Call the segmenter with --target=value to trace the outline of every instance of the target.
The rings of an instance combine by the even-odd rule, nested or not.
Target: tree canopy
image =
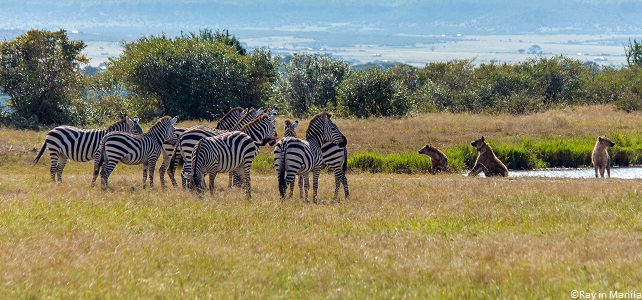
[[[80,112],[74,104],[82,95],[82,75],[79,65],[88,63],[88,59],[80,53],[86,46],[84,42],[69,39],[64,29],[54,32],[38,30],[29,30],[26,34],[19,36],[15,40],[0,42],[0,91],[10,95],[8,106],[15,112],[11,115],[15,119],[30,120],[31,123],[48,125],[74,123],[81,119]]]
[[[133,42],[124,44],[124,50],[121,56],[108,62],[107,66],[119,81],[137,94],[156,99],[157,109],[161,114],[179,115],[189,119],[211,119],[222,115],[231,107],[237,106],[250,107],[259,107],[269,96],[270,84],[276,76],[276,61],[267,50],[257,50],[248,55],[237,39],[225,32],[213,32],[209,30],[203,30],[198,33],[184,34],[176,38],[169,38],[164,35],[143,37]]]

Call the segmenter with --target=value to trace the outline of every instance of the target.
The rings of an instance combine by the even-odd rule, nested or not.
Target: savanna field
[[[294,198],[282,203],[278,194],[276,173],[271,167],[271,147],[262,147],[252,170],[252,199],[246,200],[243,190],[227,188],[227,174],[218,175],[214,195],[205,194],[203,199],[193,192],[169,186],[161,190],[156,171],[154,188],[142,188],[142,167],[119,164],[110,177],[110,191],[90,187],[93,164],[68,162],[60,185],[50,182],[48,153],[34,167],[33,160],[47,132],[0,129],[0,294],[2,298],[281,298],[312,299],[325,298],[380,299],[403,298],[537,298],[566,299],[590,293],[642,293],[642,181],[631,179],[566,179],[534,177],[485,178],[464,176],[471,159],[457,158],[457,151],[474,151],[469,143],[483,135],[494,149],[518,148],[527,152],[551,140],[553,146],[581,142],[575,151],[589,154],[598,135],[614,137],[616,144],[611,153],[626,153],[629,162],[637,162],[638,141],[642,141],[642,119],[640,113],[624,113],[606,105],[569,108],[521,116],[433,113],[398,119],[339,119],[334,120],[347,138],[351,166],[348,175],[351,197],[338,203],[333,201],[334,177],[324,170],[320,178],[319,204],[299,202],[297,186]],[[365,171],[355,162],[359,155],[411,156],[428,143],[448,151],[453,171],[435,176],[419,169]],[[534,165],[545,168],[548,157],[540,152]],[[278,136],[283,134],[284,116],[277,117]],[[302,120],[298,131],[303,136],[309,120]],[[198,122],[178,122],[178,127],[188,127]],[[429,165],[427,155],[413,158]]]

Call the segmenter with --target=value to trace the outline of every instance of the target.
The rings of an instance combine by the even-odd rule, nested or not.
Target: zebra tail
[[[281,198],[284,198],[287,189],[287,185],[285,180],[286,168],[285,164],[286,160],[287,142],[284,142],[280,144],[281,148],[281,155],[280,160],[281,160],[278,171],[278,185]]]
[[[46,141],[45,141],[42,146],[39,152],[35,158],[34,161],[33,165],[35,165],[39,160],[44,153],[44,152],[46,148]]]
[[[348,157],[347,148],[344,147],[344,160],[342,164],[342,170],[344,174],[346,174],[348,165]]]
[[[178,159],[177,156],[180,151],[177,149],[179,148],[177,145],[175,148],[174,146],[174,151],[170,160],[170,162],[168,166],[168,173],[172,173],[173,174],[178,164],[176,161]]]
[[[197,167],[197,166],[199,162],[198,158],[199,156],[201,145],[202,140],[198,142],[193,150],[192,155],[192,168],[191,172],[192,172],[189,177],[192,182],[191,187],[197,189],[200,193],[202,184],[201,179],[201,174],[200,167]]]

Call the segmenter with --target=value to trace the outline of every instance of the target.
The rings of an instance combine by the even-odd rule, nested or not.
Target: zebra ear
[[[178,117],[175,117],[171,119],[171,123],[172,125],[176,123],[178,119]]]
[[[297,119],[292,126],[292,128],[296,128],[299,124],[299,122]]]
[[[261,114],[261,112],[262,114],[264,110],[265,109],[261,108],[257,110],[256,113],[257,116]]]
[[[270,114],[269,116],[269,120],[273,122],[276,120],[276,114]]]
[[[135,123],[139,123],[139,119],[136,115],[133,119],[133,120]]]

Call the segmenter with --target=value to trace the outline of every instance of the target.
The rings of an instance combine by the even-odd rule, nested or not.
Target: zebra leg
[[[341,179],[344,189],[345,199],[347,200],[349,197],[349,190],[347,176],[346,178],[345,173],[342,173],[342,179]]]
[[[251,198],[251,182],[250,173],[251,163],[246,165],[242,168],[242,172],[235,172],[238,176],[241,181],[241,185],[245,186],[246,192],[246,198],[249,199]]]
[[[316,168],[314,169],[313,170],[313,202],[316,203],[317,203],[318,190],[318,181],[321,169],[322,168]]]
[[[218,173],[209,173],[209,177],[210,193],[212,195],[214,194],[215,184],[214,185],[215,178],[217,174]]]
[[[333,171],[334,171],[335,185],[334,198],[333,198],[336,202],[338,199],[338,194],[340,187],[342,179],[341,176],[341,172],[336,168],[334,168]]]
[[[145,162],[142,167],[143,169],[143,189],[147,188],[146,187],[146,184],[148,172],[149,164],[145,164]]]
[[[153,176],[155,171],[154,169],[157,162],[157,158],[152,158],[148,163],[149,172],[149,176],[150,188],[153,188],[154,186],[154,176]],[[161,179],[161,187],[164,188],[164,180]]]
[[[65,166],[67,162],[67,157],[64,156],[60,156],[57,166],[56,171],[58,179],[58,182],[62,182],[62,173]]]
[[[110,160],[108,164],[102,166],[101,177],[101,185],[103,190],[106,190],[108,187],[108,179],[111,173],[114,169],[117,164],[117,159],[112,159],[114,160]]]
[[[51,162],[50,169],[50,174],[51,178],[54,183],[56,182],[56,176],[58,165],[58,154],[53,152],[51,152],[50,157],[50,164]],[[597,175],[597,170],[596,173]]]
[[[99,174],[100,168],[101,167],[100,164],[99,160],[95,159],[94,162],[93,176],[91,184],[92,187],[96,186],[95,185],[96,180]]]
[[[305,174],[307,175],[304,175],[304,192],[305,196],[304,200],[305,202],[309,202],[309,174]]]
[[[307,177],[303,175],[300,175],[299,178],[299,185],[298,183],[300,194],[300,200],[303,200],[304,186],[303,186],[305,181],[307,180]],[[293,180],[292,185],[294,185],[294,181]],[[296,176],[295,174],[295,178],[296,180]]]
[[[161,187],[163,187],[164,189],[165,184],[164,177],[167,169],[169,158],[163,157],[163,160],[160,167],[159,168],[159,172]]]

